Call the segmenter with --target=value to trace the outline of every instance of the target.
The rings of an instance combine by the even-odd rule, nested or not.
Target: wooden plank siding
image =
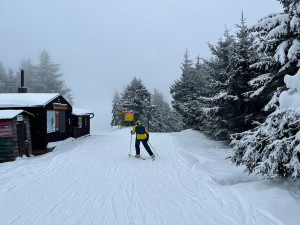
[[[78,116],[72,115],[73,133],[73,137],[76,138],[90,134],[90,116],[88,115],[82,116]],[[82,117],[82,126],[80,129],[78,126],[78,117]]]
[[[61,95],[48,102],[45,106],[35,107],[15,107],[12,109],[21,109],[27,111],[35,116],[30,118],[30,132],[26,132],[31,134],[31,147],[33,155],[40,154],[40,151],[46,149],[49,142],[54,142],[63,140],[67,138],[72,137],[72,107]],[[47,110],[54,110],[53,103],[62,104],[67,104],[68,108],[65,112],[65,132],[59,132],[47,133]],[[8,107],[6,108],[1,108],[1,110],[10,109],[12,108]]]
[[[0,138],[0,160],[1,162],[6,161],[11,161],[16,159],[19,155],[18,137],[17,132],[17,117],[15,117],[11,119],[10,118],[12,130],[12,137],[10,137]],[[26,125],[27,139],[29,143],[28,150],[31,155],[32,153],[32,144],[30,128],[30,121],[29,117],[25,114],[23,114],[24,121]]]

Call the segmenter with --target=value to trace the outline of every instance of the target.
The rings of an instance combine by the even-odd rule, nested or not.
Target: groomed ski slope
[[[220,143],[209,140],[196,131],[188,130],[178,133],[161,134],[157,133],[151,133],[150,142],[161,157],[156,160],[141,160],[127,157],[130,147],[130,128],[120,130],[115,129],[75,140],[69,139],[59,143],[53,152],[37,157],[18,159],[14,162],[0,164],[0,225],[7,225],[114,225],[177,225],[181,224],[192,225],[257,225],[281,224],[294,225],[299,224],[300,210],[299,183],[278,180],[272,181],[261,181],[259,177],[242,174],[243,168],[238,168],[230,164],[230,160],[224,160],[232,151]],[[146,151],[141,147],[142,155],[148,159]],[[134,136],[131,148],[134,154]]]

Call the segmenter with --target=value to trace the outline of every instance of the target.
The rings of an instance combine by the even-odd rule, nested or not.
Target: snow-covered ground
[[[87,225],[91,224],[112,225],[175,225],[179,224],[194,225],[227,225],[259,224],[264,225],[273,224],[300,225],[300,187],[299,182],[276,180],[267,180],[261,181],[259,177],[253,175],[249,176],[243,173],[243,168],[238,168],[232,165],[229,160],[224,160],[232,151],[220,143],[209,140],[197,132],[189,130],[178,133],[159,134],[151,133],[150,142],[160,156],[155,162],[149,159],[145,161],[127,157],[130,147],[130,134],[128,128],[120,130],[115,129],[75,140],[71,139],[58,143],[56,149],[51,153],[37,157],[18,159],[14,162],[0,164],[0,225]],[[141,147],[143,156],[148,158],[146,151]],[[134,153],[134,137],[131,148]]]

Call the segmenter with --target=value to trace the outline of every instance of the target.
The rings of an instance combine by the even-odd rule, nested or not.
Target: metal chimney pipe
[[[18,93],[27,93],[27,89],[28,88],[24,87],[24,71],[22,68],[21,73],[21,87],[18,88]]]
[[[21,87],[24,87],[24,71],[22,68],[21,73]]]

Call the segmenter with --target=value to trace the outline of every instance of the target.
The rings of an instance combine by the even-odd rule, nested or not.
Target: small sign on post
[[[134,121],[134,112],[132,111],[129,111],[125,112],[125,121]]]
[[[119,109],[119,115],[123,115],[123,110],[121,109]]]
[[[17,115],[17,122],[21,122],[24,121],[23,115]]]

